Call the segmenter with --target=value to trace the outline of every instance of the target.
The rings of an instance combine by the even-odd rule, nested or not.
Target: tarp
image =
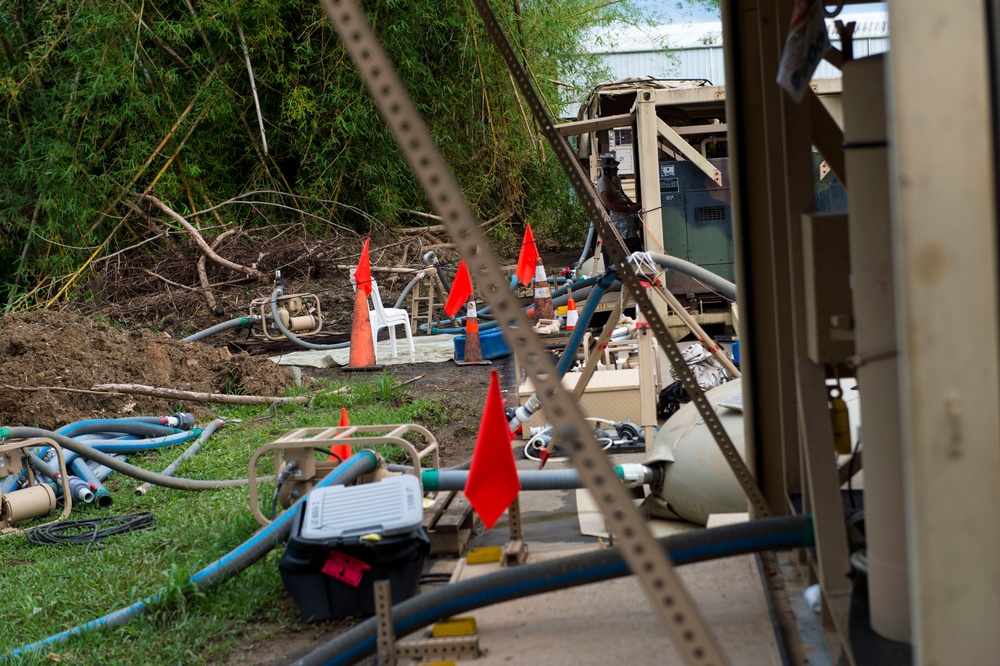
[[[280,366],[302,366],[319,368],[336,367],[348,364],[349,354],[349,346],[342,349],[326,350],[306,350],[285,353],[269,358]],[[426,336],[417,336],[413,338],[415,348],[416,362],[441,362],[453,360],[454,354],[454,335],[447,334]],[[394,358],[391,353],[390,340],[381,340],[376,346],[376,363],[380,365],[391,365],[411,362],[406,337],[399,335],[396,341],[398,356]]]

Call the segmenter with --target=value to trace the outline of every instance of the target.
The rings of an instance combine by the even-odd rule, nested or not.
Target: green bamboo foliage
[[[0,302],[11,308],[45,303],[82,272],[90,260],[152,235],[134,203],[134,195],[149,191],[185,216],[252,190],[285,192],[344,205],[322,208],[330,223],[366,232],[374,225],[406,224],[406,209],[428,210],[423,196],[316,0],[9,0],[0,7],[0,229]],[[484,219],[505,212],[542,230],[567,224],[574,211],[568,192],[526,113],[469,0],[374,0],[364,3],[371,20],[474,206]],[[587,0],[536,2],[516,0],[496,5],[553,112],[581,93],[558,83],[572,81],[584,88],[604,74],[576,46],[587,28],[635,16],[630,4]],[[220,213],[225,226],[278,225],[298,218],[292,210],[231,206]],[[246,58],[250,58],[261,112],[256,109]],[[316,221],[311,232],[332,230]],[[218,223],[205,215],[202,225]]]

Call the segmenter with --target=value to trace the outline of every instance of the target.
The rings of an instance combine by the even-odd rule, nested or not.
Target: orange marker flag
[[[358,289],[362,289],[367,296],[371,297],[372,288],[371,284],[372,278],[370,263],[369,248],[370,238],[366,238],[357,268],[354,273],[355,281]]]
[[[519,280],[524,286],[532,286],[536,268],[537,260],[540,256],[529,224],[527,223],[516,269],[516,274]]]
[[[497,370],[492,370],[487,398],[464,492],[467,498],[488,529],[492,527],[517,496],[521,487],[511,445],[512,437],[505,414]]]
[[[467,302],[469,298],[473,293],[473,288],[470,274],[463,258],[460,263],[444,308],[446,313],[449,317],[454,316]]]

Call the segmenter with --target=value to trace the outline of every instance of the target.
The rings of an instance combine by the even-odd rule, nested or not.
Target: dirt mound
[[[133,383],[186,390],[263,395],[279,395],[293,384],[293,377],[287,369],[278,367],[266,358],[236,354],[203,343],[183,343],[164,334],[156,334],[144,329],[120,329],[73,312],[36,311],[8,315],[0,319],[0,425],[37,427],[53,429],[74,421],[90,418],[112,418],[165,413],[177,410],[177,404],[157,398],[72,392],[58,389],[89,389],[96,383]]]

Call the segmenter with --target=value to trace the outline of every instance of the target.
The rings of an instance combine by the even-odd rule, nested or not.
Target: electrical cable
[[[503,569],[496,573],[483,575],[428,591],[392,607],[393,633],[397,640],[439,620],[501,602],[626,576],[632,573],[616,547],[564,558]],[[658,543],[668,554],[674,566],[769,550],[815,546],[811,514],[759,519],[745,523],[678,534],[659,539]],[[342,666],[355,663],[376,651],[378,618],[372,617],[294,662],[292,666]]]
[[[141,513],[57,522],[39,526],[28,529],[25,534],[29,542],[36,545],[59,545],[63,544],[86,545],[85,554],[89,553],[91,547],[95,542],[119,535],[152,528],[155,526],[155,519],[151,511]]]

